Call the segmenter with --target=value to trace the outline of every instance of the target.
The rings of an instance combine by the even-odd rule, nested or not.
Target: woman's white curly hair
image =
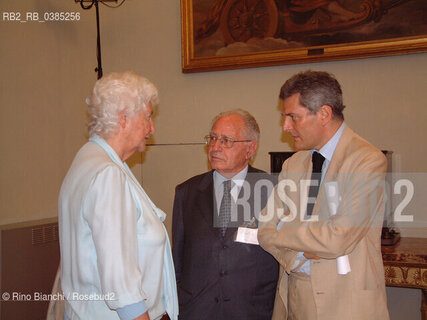
[[[159,104],[158,90],[149,80],[130,71],[125,72],[116,72],[108,74],[97,81],[94,86],[91,96],[86,99],[87,104],[89,105],[88,110],[90,120],[88,127],[89,135],[96,134],[101,134],[105,139],[116,133],[119,127],[119,113],[123,114],[129,117],[132,117],[148,107],[146,106],[151,103],[152,107]]]

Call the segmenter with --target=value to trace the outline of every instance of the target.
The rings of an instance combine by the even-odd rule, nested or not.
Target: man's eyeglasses
[[[221,137],[210,135],[206,135],[204,138],[207,145],[211,146],[215,145],[216,141],[219,141],[221,146],[225,148],[229,148],[233,147],[234,143],[237,142],[249,142],[253,140],[236,140],[229,138],[225,136],[219,136]]]

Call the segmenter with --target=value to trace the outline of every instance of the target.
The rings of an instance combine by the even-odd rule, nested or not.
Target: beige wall
[[[192,74],[182,74],[180,63],[180,17],[179,0],[127,0],[123,6],[114,10],[101,5],[102,48],[104,72],[131,69],[147,77],[157,85],[161,93],[161,102],[155,121],[157,131],[153,140],[158,143],[200,142],[209,129],[210,120],[217,112],[236,107],[245,108],[257,117],[262,131],[260,146],[253,165],[269,171],[269,151],[290,150],[289,146],[283,142],[277,105],[278,90],[283,82],[294,73],[310,68],[334,73],[343,86],[346,109],[346,121],[351,127],[380,148],[394,151],[394,169],[409,172],[427,172],[426,125],[427,54],[423,54],[311,64]],[[85,123],[86,119],[84,100],[95,80],[96,48],[95,10],[84,11],[73,0],[63,1],[20,0],[22,1],[0,1],[1,12],[18,11],[23,15],[27,12],[80,12],[81,20],[77,22],[29,22],[25,23],[0,21],[0,94],[1,180],[0,193],[1,207],[0,224],[12,223],[56,216],[58,191],[62,180],[76,152],[86,139]],[[171,214],[174,186],[195,174],[208,170],[203,146],[153,146],[143,155],[135,155],[131,162],[144,187],[157,205]],[[406,229],[404,235],[427,236],[426,231],[418,229]]]

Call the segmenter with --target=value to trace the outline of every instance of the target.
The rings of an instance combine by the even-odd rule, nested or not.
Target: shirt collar
[[[217,171],[215,170],[213,174],[214,184],[215,189],[216,189],[221,186],[224,181],[228,180],[232,180],[232,182],[240,188],[243,184],[245,179],[248,171],[248,166],[247,166],[239,172],[230,179],[227,178],[222,175]]]
[[[345,127],[346,126],[344,122],[343,122],[339,128],[330,140],[318,151],[313,149],[311,152],[312,153],[315,151],[319,152],[324,158],[330,162],[334,153],[335,150],[341,137]]]

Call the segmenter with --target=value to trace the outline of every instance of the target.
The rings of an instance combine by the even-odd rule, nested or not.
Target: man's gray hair
[[[342,92],[341,86],[332,74],[325,72],[308,70],[297,74],[288,79],[282,87],[279,96],[283,100],[295,94],[300,94],[299,101],[303,106],[310,110],[311,113],[315,113],[324,105],[328,105],[332,108],[333,116],[334,118],[343,120],[344,118],[343,111],[345,107],[343,103]]]
[[[114,72],[107,75],[96,81],[91,95],[86,100],[88,105],[89,121],[88,129],[89,135],[96,134],[101,134],[105,139],[116,133],[119,127],[119,112],[131,118],[140,112],[144,109],[151,103],[152,107],[156,106],[159,103],[158,90],[149,80],[130,71],[124,72]]]
[[[241,109],[233,109],[231,110],[219,113],[212,121],[211,125],[211,129],[219,119],[226,116],[235,115],[239,115],[241,116],[243,120],[245,125],[244,132],[245,138],[257,141],[259,140],[260,132],[260,130],[256,120],[255,119],[250,113],[245,110]]]

